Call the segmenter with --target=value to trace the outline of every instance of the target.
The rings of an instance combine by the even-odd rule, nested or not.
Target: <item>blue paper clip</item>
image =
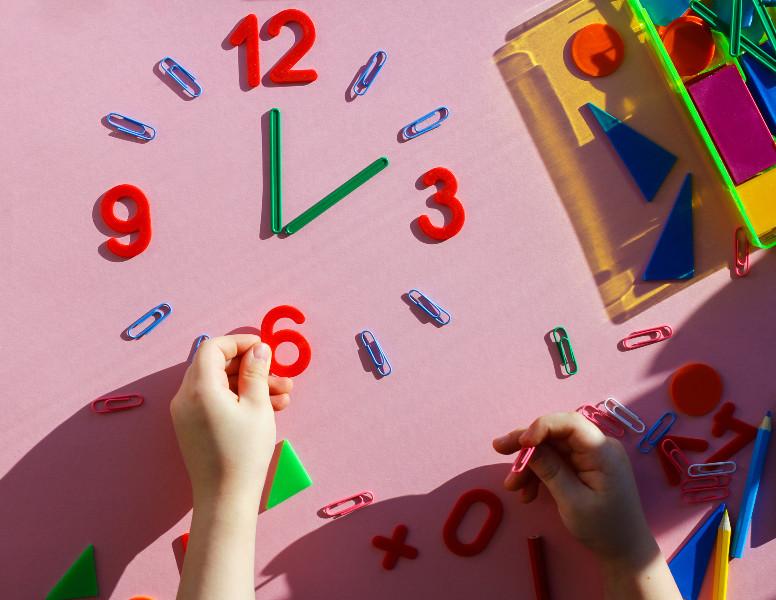
[[[138,339],[150,332],[172,313],[172,308],[170,304],[166,303],[162,303],[150,310],[139,318],[126,329],[126,336],[133,340]],[[137,334],[133,334],[131,331],[150,318],[155,319],[151,324]]]
[[[415,138],[438,127],[449,117],[450,113],[447,107],[442,106],[414,121],[403,128],[402,133],[403,137],[408,140]],[[439,118],[426,127],[419,129],[417,126],[432,117],[439,112]]]
[[[379,343],[371,331],[365,330],[360,333],[360,338],[364,346],[368,352],[373,363],[378,373],[383,377],[390,375],[393,370]]]
[[[161,59],[159,64],[161,69],[165,71],[184,91],[193,98],[197,98],[202,94],[203,88],[197,81],[195,76],[178,63],[175,59],[168,56]],[[189,84],[183,81],[178,75],[176,71],[184,75],[191,83]]]
[[[665,412],[658,420],[647,432],[638,444],[638,451],[645,454],[649,453],[662,439],[668,432],[678,417],[674,412]],[[666,425],[664,422],[670,419]],[[644,445],[646,441],[647,446]]]
[[[156,130],[151,126],[121,114],[112,112],[107,115],[107,122],[119,131],[143,140],[149,141],[154,139],[156,135]],[[113,120],[116,117],[121,119],[126,122],[134,124],[140,127],[142,130],[131,129]],[[148,130],[150,130],[150,134],[149,136]]]
[[[422,292],[416,289],[413,289],[408,292],[408,297],[413,303],[419,307],[433,319],[442,326],[448,324],[451,320],[451,315]]]
[[[355,95],[363,96],[371,86],[387,60],[387,53],[380,49],[371,56],[356,82],[353,85],[352,90]]]

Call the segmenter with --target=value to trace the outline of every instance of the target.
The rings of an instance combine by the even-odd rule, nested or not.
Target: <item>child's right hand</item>
[[[530,502],[536,498],[541,480],[555,499],[563,523],[578,540],[604,560],[632,560],[638,564],[645,555],[655,551],[656,546],[644,516],[629,459],[622,445],[615,439],[605,436],[599,429],[578,413],[557,413],[538,418],[528,429],[518,429],[494,440],[492,445],[500,454],[513,454],[523,447],[536,446],[527,468],[521,473],[510,472],[505,481],[505,487],[510,490],[521,490],[521,501]]]

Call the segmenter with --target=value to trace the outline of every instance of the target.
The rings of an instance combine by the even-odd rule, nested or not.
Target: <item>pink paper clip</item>
[[[535,450],[535,447],[529,446],[520,449],[517,455],[512,467],[511,472],[515,473],[519,473],[525,470],[531,457]]]
[[[750,272],[750,263],[749,259],[750,251],[750,246],[748,238],[743,227],[740,227],[735,230],[733,243],[734,247],[734,271],[737,277],[744,277]]]
[[[104,414],[132,409],[141,406],[144,402],[144,397],[137,394],[130,394],[128,395],[120,395],[100,398],[91,403],[91,408],[93,412],[100,414]]]
[[[718,486],[720,487],[707,488],[691,491],[682,491],[682,499],[685,503],[692,504],[696,504],[720,500],[726,499],[729,495],[729,488],[726,486]]]
[[[624,350],[631,350],[640,348],[645,346],[664,341],[671,338],[673,334],[672,328],[667,325],[662,325],[657,327],[635,332],[633,332],[621,340],[620,344]],[[645,338],[639,341],[635,341],[639,338]]]
[[[664,438],[661,442],[660,449],[670,462],[677,470],[683,480],[688,476],[688,470],[690,466],[690,462],[686,456],[681,450],[674,440]]]
[[[367,490],[346,498],[334,502],[322,508],[320,512],[325,518],[336,518],[344,516],[371,504],[374,500],[374,496],[373,492]],[[334,512],[335,509],[349,502],[353,502],[353,504]]]
[[[624,426],[616,419],[605,412],[590,404],[584,404],[577,411],[594,424],[604,433],[619,438],[623,437],[626,431]]]
[[[683,493],[688,492],[686,493],[729,486],[731,479],[729,476],[723,475],[706,475],[708,476],[696,477],[685,480],[681,485],[681,489]]]

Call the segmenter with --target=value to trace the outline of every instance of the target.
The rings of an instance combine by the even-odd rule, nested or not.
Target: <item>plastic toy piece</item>
[[[677,486],[682,482],[683,474],[678,472],[666,453],[663,450],[662,443],[669,441],[681,450],[697,452],[703,452],[707,450],[709,445],[707,441],[700,438],[692,438],[680,436],[669,435],[665,435],[659,448],[658,457],[660,461],[661,467],[666,477],[668,484],[672,486]]]
[[[473,489],[464,493],[455,504],[443,527],[443,535],[444,543],[450,551],[459,556],[466,557],[474,556],[485,550],[500,524],[503,517],[503,502],[492,492],[485,489]],[[484,503],[488,509],[488,516],[474,540],[467,543],[462,542],[458,536],[458,530],[469,509],[476,503]]]
[[[685,15],[671,22],[661,34],[661,38],[680,76],[690,76],[695,75],[706,69],[712,62],[716,49],[710,26],[697,16]]]
[[[746,74],[748,88],[772,134],[776,134],[776,73],[764,66],[747,53],[741,57],[741,63]],[[771,45],[767,43],[762,46],[766,52],[772,53]]]
[[[623,62],[625,55],[625,49],[622,39],[617,31],[611,26],[601,23],[596,23],[585,26],[575,33],[571,43],[571,58],[577,68],[583,73],[591,77],[605,77],[615,72]]]
[[[326,518],[337,518],[342,517],[371,504],[374,500],[374,493],[367,490],[343,499],[331,503],[320,509],[320,514]]]
[[[686,12],[689,6],[689,0],[645,0],[643,4],[653,22],[657,25],[666,26]]]
[[[148,596],[134,596],[129,600],[154,600],[152,597]]]
[[[600,410],[596,407],[587,403],[576,410],[588,420],[599,428],[604,434],[619,438],[623,437],[626,431],[624,425],[618,420],[605,411]]]
[[[160,60],[159,67],[172,78],[182,89],[182,90],[192,98],[197,98],[202,94],[203,88],[197,81],[195,76],[187,70],[174,59],[168,56]],[[183,80],[180,75],[183,75],[188,81]]]
[[[440,107],[415,120],[404,127],[401,132],[403,139],[408,140],[413,139],[438,127],[450,117],[450,111],[445,105]],[[438,114],[438,119],[423,127],[418,127],[423,123]]]
[[[570,339],[566,330],[563,326],[558,326],[551,330],[550,335],[552,340],[556,345],[560,359],[561,365],[561,369],[566,377],[570,377],[578,372],[578,366]]]
[[[733,417],[735,406],[733,403],[728,402],[723,404],[713,418],[712,433],[713,437],[720,437],[729,431],[733,431],[737,434],[733,439],[706,459],[705,463],[719,462],[723,462],[731,459],[734,455],[745,447],[754,440],[757,434],[757,427]]]
[[[246,60],[247,80],[249,88],[254,88],[260,85],[259,34],[258,20],[256,14],[247,14],[235,28],[229,38],[229,43],[233,46],[239,46],[245,43],[246,55]]]
[[[512,473],[519,473],[524,471],[527,467],[531,457],[535,451],[535,447],[527,446],[520,449],[517,454],[511,470]]]
[[[638,451],[644,454],[649,453],[652,449],[659,444],[661,440],[669,431],[675,422],[677,417],[675,413],[671,412],[667,412],[663,414],[647,432],[639,442],[637,447]]]
[[[406,525],[400,524],[395,527],[391,538],[380,536],[374,536],[372,540],[372,545],[386,553],[381,564],[385,570],[394,570],[399,558],[405,558],[413,560],[417,558],[419,554],[417,548],[406,544],[408,529]]]
[[[666,324],[656,327],[640,331],[633,332],[624,338],[620,343],[621,348],[626,351],[641,348],[645,346],[664,341],[673,337],[673,329]]]
[[[716,12],[722,22],[729,28],[732,20],[733,6],[732,0],[712,0],[711,5],[712,9]],[[741,16],[740,20],[742,28],[750,28],[754,23],[754,5],[752,0],[740,0],[741,6]]]
[[[407,294],[410,301],[416,305],[441,326],[448,324],[452,318],[449,312],[448,312],[422,292],[416,289],[411,289]]]
[[[309,208],[285,226],[285,233],[290,235],[296,232],[326,211],[387,167],[389,165],[389,161],[387,157],[380,157],[315,204]]]
[[[135,137],[143,141],[150,141],[154,139],[156,135],[156,129],[152,126],[127,116],[112,112],[107,115],[106,120],[108,124],[117,130],[128,135]],[[126,124],[132,124],[134,128],[127,127]]]
[[[750,272],[750,244],[746,232],[742,226],[735,230],[733,243],[734,257],[734,272],[737,278],[745,277]]]
[[[99,398],[91,403],[91,410],[96,413],[100,414],[104,414],[132,409],[143,405],[144,399],[143,395],[133,394],[121,395]]]
[[[137,233],[137,239],[126,244],[121,242],[116,238],[110,238],[106,243],[107,250],[122,258],[131,258],[143,252],[148,246],[152,238],[152,229],[149,200],[141,189],[131,184],[120,184],[108,190],[102,197],[100,201],[100,214],[106,225],[115,231],[124,234]],[[114,212],[115,204],[123,198],[128,198],[135,204],[136,212],[131,218],[123,219],[118,218]]]
[[[706,463],[697,463],[689,465],[687,472],[689,477],[703,477],[711,475],[728,475],[734,473],[737,469],[736,463],[732,461],[722,461],[724,462]]]
[[[298,324],[303,324],[306,316],[296,307],[288,305],[281,305],[269,310],[262,320],[260,328],[261,339],[271,347],[273,354],[270,373],[282,377],[295,377],[306,370],[311,360],[312,351],[309,343],[303,335],[295,330],[287,329],[274,330],[275,323],[281,319],[289,319]],[[277,359],[276,354],[277,348],[282,343],[290,343],[297,347],[298,358],[290,365],[280,363]]]
[[[282,440],[281,446],[271,488],[265,508],[269,509],[279,504],[312,485],[312,481],[295,451],[288,440]]]
[[[681,496],[684,503],[691,504],[698,504],[717,501],[726,499],[729,495],[730,491],[728,486],[710,486],[705,488],[691,491],[683,490]]]
[[[281,165],[281,114],[279,108],[273,108],[269,111],[270,181],[271,219],[271,229],[273,233],[277,234],[282,231],[282,188]]]
[[[550,600],[549,581],[547,572],[543,540],[540,536],[531,536],[527,538],[528,551],[530,559],[532,576],[536,600]]]
[[[741,34],[743,15],[743,0],[731,0],[731,9],[729,25],[729,33],[728,37],[729,43],[729,51],[732,57],[736,57],[740,56],[742,52],[741,45]]]
[[[72,564],[67,571],[47,595],[45,600],[68,600],[84,598],[99,597],[99,591],[96,571],[94,546],[90,544]]]
[[[443,241],[451,238],[460,232],[465,222],[465,211],[461,202],[456,196],[458,184],[454,174],[444,167],[437,167],[428,171],[423,175],[422,182],[425,187],[441,184],[437,192],[433,194],[432,198],[435,203],[449,208],[451,212],[451,219],[447,224],[441,227],[435,226],[427,215],[421,215],[417,220],[418,225],[425,235],[437,241]]]
[[[700,363],[691,363],[684,366],[675,371],[670,380],[669,387],[669,392],[676,408],[681,412],[690,416],[703,416],[714,410],[721,400],[723,388],[722,380],[718,372],[710,366]]]
[[[389,361],[377,339],[372,332],[368,330],[364,330],[359,335],[360,340],[367,351],[377,373],[382,377],[386,377],[391,374],[392,368]]]
[[[768,41],[772,48],[776,43],[776,28],[770,14],[762,3],[762,0],[753,0],[755,12],[757,13],[758,19],[762,26]]]
[[[185,532],[181,537],[181,545],[184,555],[187,550],[190,534],[190,532]]]
[[[603,408],[613,417],[619,421],[624,425],[636,433],[640,434],[645,432],[646,426],[642,419],[635,413],[629,409],[624,405],[612,397],[608,397],[603,403]]]
[[[665,457],[678,477],[680,482],[688,477],[688,470],[691,463],[687,457],[673,440],[669,439],[663,439],[660,444],[659,448],[659,452],[661,459]],[[669,483],[676,479],[670,478]]]
[[[312,47],[316,39],[316,32],[314,23],[307,14],[298,9],[291,8],[283,10],[272,17],[267,24],[267,33],[270,38],[276,37],[283,26],[287,26],[291,23],[296,23],[301,30],[302,36],[295,44],[276,64],[268,73],[270,80],[275,84],[290,83],[296,84],[303,83],[309,83],[317,80],[318,75],[316,69],[292,69],[296,64]]]
[[[644,281],[684,280],[692,278],[695,270],[694,263],[693,233],[692,184],[692,174],[687,174],[662,231],[643,276]]]
[[[370,88],[387,60],[387,53],[381,49],[373,53],[362,70],[358,78],[351,88],[354,95],[363,96]]]
[[[776,149],[771,134],[736,65],[727,65],[687,85],[687,89],[735,183],[740,184],[768,168],[776,164]],[[734,114],[735,120],[729,117]]]
[[[126,328],[125,333],[128,338],[132,340],[137,340],[150,332],[169,316],[173,311],[172,306],[168,303],[161,303],[147,312]],[[143,323],[150,319],[154,320],[143,329],[136,333],[133,331]]]
[[[671,170],[676,161],[677,157],[607,112],[588,102],[587,106],[598,122],[644,197],[648,201],[652,201]]]
[[[702,583],[715,546],[717,532],[723,513],[726,509],[725,504],[720,504],[699,526],[695,532],[688,538],[680,549],[668,564],[682,596],[685,600],[696,600],[700,592]]]

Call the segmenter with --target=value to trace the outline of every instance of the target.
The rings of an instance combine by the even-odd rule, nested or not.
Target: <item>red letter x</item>
[[[380,535],[373,537],[372,544],[379,549],[384,550],[386,553],[383,559],[382,566],[387,570],[392,570],[397,564],[399,557],[411,559],[416,559],[418,555],[418,551],[415,547],[405,544],[408,532],[408,528],[404,524],[400,524],[395,527],[391,539]]]

